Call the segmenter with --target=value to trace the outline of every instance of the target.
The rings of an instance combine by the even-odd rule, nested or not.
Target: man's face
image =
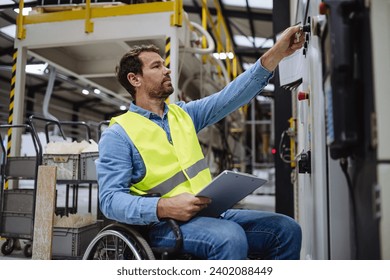
[[[143,66],[142,70],[143,74],[140,78],[142,83],[141,86],[142,90],[149,94],[149,97],[160,98],[164,99],[173,93],[174,90],[172,85],[170,76],[168,75],[172,72],[167,68],[165,67],[164,62],[160,55],[154,52],[144,52],[139,55],[139,58],[143,61]]]

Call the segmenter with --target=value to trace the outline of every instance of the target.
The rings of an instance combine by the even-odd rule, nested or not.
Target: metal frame
[[[371,9],[371,23],[373,58],[374,85],[375,91],[375,106],[377,111],[376,118],[372,120],[375,124],[377,133],[375,141],[377,142],[377,156],[378,160],[377,173],[378,178],[376,194],[379,198],[377,199],[378,211],[381,216],[381,253],[383,259],[390,259],[390,241],[389,239],[390,231],[390,148],[388,144],[390,141],[390,132],[388,124],[390,117],[389,105],[390,103],[390,97],[388,87],[387,76],[390,71],[390,60],[388,54],[390,47],[390,37],[385,35],[382,31],[384,26],[388,26],[390,23],[389,15],[390,15],[390,0],[379,0],[377,1],[370,1]]]
[[[170,67],[172,71],[171,77],[174,88],[178,88],[178,79],[177,75],[179,67],[178,62],[180,41],[185,39],[184,33],[189,29],[185,20],[182,25],[182,4],[180,0],[173,2],[163,2],[127,5],[107,8],[95,7],[90,8],[91,15],[85,19],[86,11],[70,11],[24,16],[20,16],[18,20],[18,37],[15,41],[15,47],[18,51],[16,70],[15,98],[13,124],[23,123],[23,112],[25,96],[25,68],[28,53],[47,61],[35,52],[41,48],[89,44],[111,41],[126,42],[124,41],[153,39],[164,40],[168,35],[171,39],[171,50]],[[11,155],[17,155],[20,148],[20,142],[18,137],[13,137]],[[129,100],[114,92],[103,88],[109,95],[125,102],[129,102]],[[73,76],[78,76],[64,66],[53,63],[55,67]],[[93,30],[86,30],[85,26],[88,19],[93,19]],[[178,101],[178,92],[169,98],[171,102]],[[92,81],[85,78],[79,77],[87,83],[94,85]],[[143,28],[130,28],[134,26],[138,26],[139,22],[143,22]],[[124,53],[128,48],[127,44],[123,43]],[[23,1],[20,1],[20,7],[23,8]]]

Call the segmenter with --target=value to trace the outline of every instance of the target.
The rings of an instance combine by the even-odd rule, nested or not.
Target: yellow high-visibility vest
[[[143,195],[148,194],[157,193],[164,197],[171,197],[185,192],[196,194],[208,184],[211,180],[211,175],[198,140],[194,125],[189,115],[181,108],[174,104],[169,104],[168,121],[172,139],[172,143],[169,142],[166,132],[162,128],[152,121],[136,113],[129,111],[111,120],[110,125],[117,123],[122,126],[139,152],[144,162],[146,169],[146,175],[141,181],[131,186],[130,189],[133,194]]]

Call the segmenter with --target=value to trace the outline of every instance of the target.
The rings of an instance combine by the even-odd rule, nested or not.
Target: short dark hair
[[[129,92],[133,99],[135,99],[135,89],[128,80],[127,77],[128,73],[141,74],[142,76],[142,66],[143,66],[142,62],[139,58],[139,55],[143,52],[154,52],[159,54],[159,48],[152,44],[150,45],[136,45],[131,48],[121,59],[119,64],[116,68],[116,76],[121,85]]]

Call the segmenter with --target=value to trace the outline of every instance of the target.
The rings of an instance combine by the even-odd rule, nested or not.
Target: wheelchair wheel
[[[154,260],[155,257],[149,245],[139,232],[129,227],[117,225],[115,226],[109,226],[102,230],[91,242],[84,253],[83,260]]]

